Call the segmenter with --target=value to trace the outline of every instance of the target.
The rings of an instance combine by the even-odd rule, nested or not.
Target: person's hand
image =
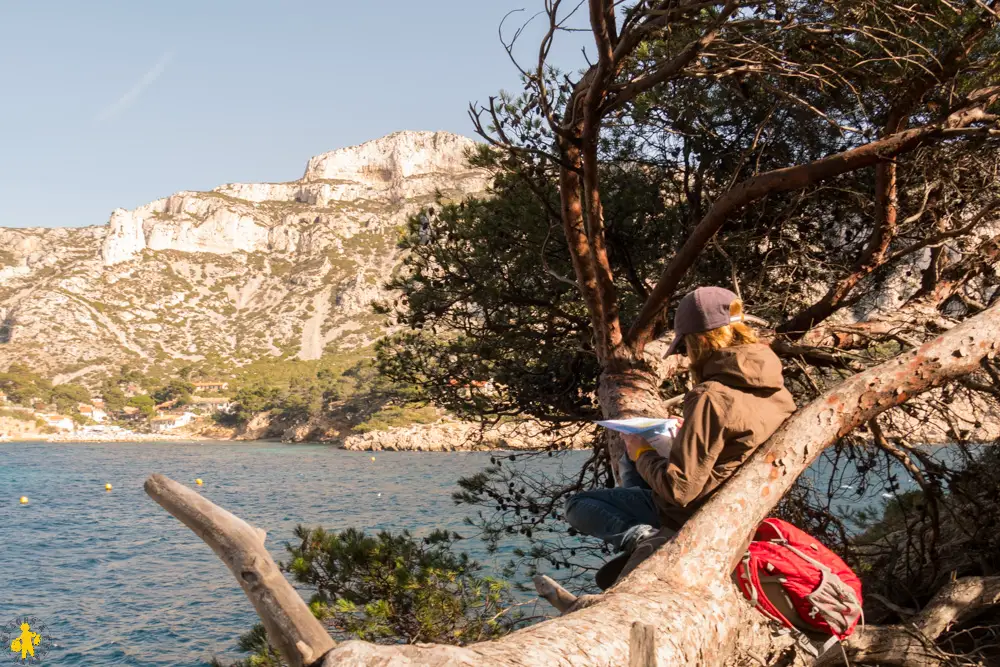
[[[622,438],[625,444],[627,453],[630,460],[635,461],[638,455],[645,450],[652,449],[648,442],[643,438],[637,435],[625,433],[623,433]]]

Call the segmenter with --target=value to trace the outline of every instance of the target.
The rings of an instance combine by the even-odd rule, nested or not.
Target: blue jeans
[[[636,487],[650,490],[651,488],[641,476],[638,471],[634,463],[629,459],[627,455],[622,455],[619,464],[619,474],[621,478],[620,488],[629,488]]]
[[[597,489],[579,493],[569,498],[566,505],[565,514],[567,522],[580,533],[599,538],[619,549],[640,531],[647,527],[660,528],[660,520],[653,498],[653,493],[630,461],[624,456],[619,468],[623,486],[611,489]]]

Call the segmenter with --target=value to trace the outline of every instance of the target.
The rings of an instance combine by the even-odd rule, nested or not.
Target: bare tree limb
[[[898,168],[895,160],[887,160],[875,164],[875,220],[869,237],[850,274],[833,284],[820,300],[779,327],[779,331],[797,337],[834,313],[844,304],[847,297],[860,281],[888,261],[888,249],[896,234],[898,210],[897,175]],[[909,119],[919,101],[939,82],[952,78],[967,61],[968,56],[993,25],[996,19],[987,14],[982,16],[968,28],[961,38],[939,58],[935,59],[935,66],[914,79],[888,112],[882,136],[889,136],[906,127]]]
[[[264,624],[269,640],[292,667],[306,667],[320,663],[327,652],[336,644],[299,595],[284,577],[264,546],[265,533],[219,507],[196,492],[162,475],[153,474],[145,481],[144,489],[149,496],[206,542],[234,575]]]
[[[739,0],[728,0],[717,18],[709,27],[703,35],[686,46],[668,62],[662,64],[649,73],[636,79],[628,84],[613,91],[610,102],[603,107],[602,114],[609,113],[625,105],[637,96],[667,81],[681,73],[685,67],[695,60],[704,49],[716,39],[719,30],[739,7]]]
[[[907,626],[871,626],[860,629],[845,645],[845,651],[852,664],[879,665],[905,667],[942,664],[942,654],[932,643],[951,627],[963,623],[1000,604],[1000,576],[987,577],[968,577],[956,580],[942,588],[917,616]],[[831,652],[817,662],[817,667],[827,667],[843,664],[840,652]]]
[[[547,601],[560,612],[566,612],[570,610],[577,601],[578,598],[567,590],[561,585],[545,575],[537,575],[532,579],[539,596]]]
[[[985,205],[965,226],[954,229],[933,234],[894,253],[887,261],[892,262],[918,251],[926,247],[939,245],[946,240],[967,235],[975,230],[989,214],[1000,208],[1000,197]]]

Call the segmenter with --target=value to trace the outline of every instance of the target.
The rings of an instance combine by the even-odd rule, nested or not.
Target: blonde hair
[[[727,325],[699,333],[687,334],[684,340],[690,362],[690,369],[695,383],[702,382],[701,371],[710,356],[716,351],[730,346],[750,344],[758,341],[757,335],[745,321],[740,320]],[[742,302],[736,299],[730,306],[730,317],[742,317],[743,313]]]

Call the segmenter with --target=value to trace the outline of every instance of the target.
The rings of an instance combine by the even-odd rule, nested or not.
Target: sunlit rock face
[[[101,256],[107,266],[128,261],[146,249],[214,253],[288,251],[287,239],[297,236],[285,227],[301,225],[305,207],[315,208],[313,221],[329,220],[351,208],[365,208],[364,203],[397,204],[434,195],[438,191],[464,195],[485,191],[487,174],[469,167],[467,155],[476,145],[470,139],[445,132],[399,132],[353,147],[328,152],[309,159],[303,178],[288,183],[226,184],[210,192],[181,192],[129,211],[118,209],[112,213]],[[272,242],[280,238],[278,248]]]
[[[182,191],[131,210],[115,209],[106,226],[68,229],[0,229],[0,371],[14,360],[24,362],[60,380],[93,378],[124,363],[146,368],[191,365],[212,357],[239,364],[270,357],[308,359],[365,347],[385,334],[384,321],[372,313],[371,302],[387,296],[382,284],[399,263],[398,234],[408,217],[439,197],[455,200],[486,192],[490,175],[469,165],[468,154],[477,146],[471,139],[447,133],[406,131],[311,158],[301,179],[280,183],[231,183],[207,192]]]

